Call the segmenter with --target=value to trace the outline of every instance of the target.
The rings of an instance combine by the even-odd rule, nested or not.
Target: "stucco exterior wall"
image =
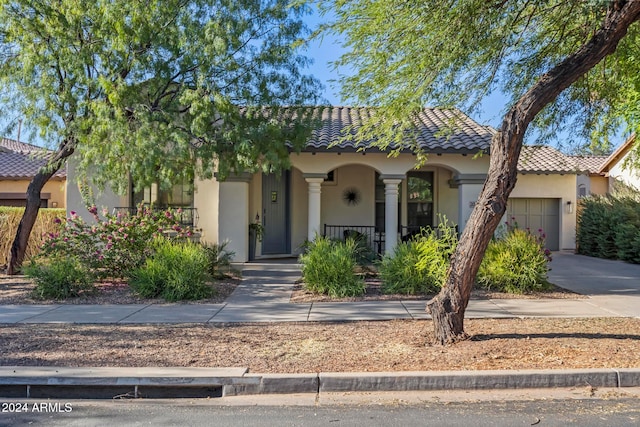
[[[196,179],[194,191],[194,205],[197,209],[198,215],[198,221],[197,228],[201,230],[201,241],[207,243],[218,243],[218,222],[219,200],[219,182],[214,178],[205,180]]]
[[[94,218],[87,210],[81,195],[77,181],[76,164],[75,157],[72,156],[67,163],[67,177],[66,206],[68,213],[74,211],[87,222],[93,222]],[[129,197],[127,194],[123,195],[119,195],[114,192],[107,186],[102,190],[93,187],[94,202],[98,208],[99,213],[104,207],[110,211],[115,207],[125,207],[129,205]]]
[[[48,207],[51,208],[55,207],[60,208],[66,208],[66,180],[56,179],[52,179],[47,182],[40,193],[49,193],[50,197],[48,200]],[[30,181],[26,180],[0,180],[0,193],[18,193],[22,194],[26,193]]]
[[[326,183],[322,185],[321,202],[321,223],[335,225],[363,225],[370,226],[375,225],[375,171],[369,167],[361,165],[346,165],[337,169],[335,184]],[[359,202],[355,204],[348,204],[344,199],[344,192],[349,189],[353,189],[359,194],[360,198]]]
[[[635,168],[631,165],[625,166],[625,163],[631,155],[631,151],[626,154],[616,163],[611,167],[608,174],[610,178],[609,192],[613,191],[613,180],[617,180],[623,182],[623,183],[640,191],[640,169]]]
[[[516,185],[510,196],[513,198],[553,198],[560,199],[559,208],[560,225],[559,226],[559,243],[561,249],[575,249],[576,201],[577,201],[576,186],[576,175],[563,175],[555,174],[545,175],[527,174],[525,175],[519,174]],[[569,208],[568,202],[571,202],[571,208]]]

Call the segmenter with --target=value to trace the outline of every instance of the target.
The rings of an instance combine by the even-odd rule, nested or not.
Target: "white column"
[[[397,176],[381,175],[380,177],[385,185],[385,253],[389,253],[393,251],[397,244],[398,236],[398,194],[399,196],[398,186],[401,182],[404,176]]]
[[[316,235],[321,233],[321,184],[327,176],[323,174],[305,174],[303,175],[308,185],[308,240],[310,241],[314,240]]]
[[[459,206],[458,217],[458,232],[461,234],[464,229],[477,200],[484,184],[486,177],[484,174],[469,174],[465,175],[462,174],[454,176],[452,182],[452,186],[457,187],[458,191]]]

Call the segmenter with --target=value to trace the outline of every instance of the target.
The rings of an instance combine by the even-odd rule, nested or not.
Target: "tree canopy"
[[[379,119],[384,121],[388,141],[398,137],[396,123],[426,105],[458,108],[472,114],[492,91],[501,90],[509,99],[503,113],[544,74],[588,41],[602,24],[608,9],[625,2],[569,0],[532,0],[524,1],[448,0],[436,2],[393,0],[368,1],[330,0],[321,2],[321,7],[336,17],[327,29],[343,36],[347,51],[335,64],[341,67],[353,69],[355,73],[342,79],[342,96],[359,104],[377,105],[384,110],[374,125],[380,133]],[[609,151],[610,138],[622,129],[626,134],[640,129],[639,95],[640,91],[640,63],[637,58],[640,29],[633,25],[614,53],[588,71],[541,111],[531,124],[540,142],[552,140],[561,134],[576,140],[559,142],[569,147],[594,152]],[[572,145],[586,142],[587,147]]]
[[[427,104],[473,110],[488,93],[498,88],[510,95],[501,126],[492,139],[490,165],[484,185],[451,259],[445,283],[440,293],[426,304],[434,323],[436,341],[444,345],[469,338],[464,331],[464,316],[475,277],[488,244],[506,211],[507,201],[517,181],[517,164],[527,129],[533,124],[544,136],[553,135],[565,125],[577,129],[594,141],[596,147],[606,146],[608,136],[624,124],[630,129],[637,127],[637,46],[640,2],[635,0],[590,1],[540,0],[515,1],[503,0],[446,0],[434,2],[411,0],[320,0],[325,10],[331,8],[337,18],[328,28],[345,36],[346,53],[336,64],[352,67],[356,73],[343,79],[343,95],[363,103],[379,106],[376,117],[363,126],[355,139],[376,140],[381,147],[417,147],[406,135],[417,111]]]
[[[131,178],[138,189],[155,182],[166,188],[172,183],[190,181],[196,173],[204,177],[211,177],[214,167],[222,177],[233,171],[273,170],[287,165],[289,150],[302,147],[310,130],[311,119],[298,107],[316,100],[318,81],[301,73],[308,60],[296,51],[306,30],[301,19],[307,9],[303,6],[290,6],[286,0],[0,0],[0,103],[34,127],[54,151],[46,166],[34,176],[28,187],[26,207],[12,246],[7,273],[16,274],[22,262],[29,236],[37,215],[42,187],[74,152],[79,154],[79,177],[90,169],[92,181],[100,185],[109,182],[117,192],[125,189]]]
[[[318,82],[300,71],[309,60],[298,53],[297,47],[306,30],[302,20],[306,7],[290,7],[285,0],[252,1],[248,0],[1,0],[0,5],[0,74],[1,102],[38,130],[40,137],[56,150],[65,144],[71,144],[80,156],[82,168],[91,167],[93,176],[103,183],[109,181],[124,184],[130,174],[139,186],[158,181],[165,184],[192,177],[195,163],[200,165],[200,172],[210,176],[215,161],[221,172],[278,167],[288,160],[285,140],[295,148],[304,140],[304,122],[290,120],[293,114],[279,112],[282,107],[298,106],[316,101]],[[265,119],[264,108],[269,108],[270,118]]]

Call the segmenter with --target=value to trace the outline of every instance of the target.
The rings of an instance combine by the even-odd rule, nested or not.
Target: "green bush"
[[[132,289],[143,297],[150,298],[159,296],[168,301],[195,300],[209,297],[212,293],[212,288],[207,284],[209,261],[206,251],[200,244],[189,242],[173,242],[163,238],[155,241],[153,254],[147,259],[142,267],[133,270],[129,282]]]
[[[357,265],[358,245],[353,239],[349,239],[345,242],[333,241],[325,237],[317,236],[315,240],[309,244],[307,252],[300,256],[300,260],[305,288],[314,293],[324,294],[334,297],[341,297],[358,296],[364,294],[365,286],[363,279],[354,273]]]
[[[501,291],[518,294],[547,290],[551,285],[547,282],[549,253],[544,247],[544,241],[539,237],[533,235],[527,231],[518,228],[509,230],[504,237],[490,242],[481,264],[476,279],[479,286],[488,289],[497,289]]]
[[[591,196],[581,200],[577,223],[576,237],[578,253],[586,255],[612,259],[621,259],[626,261],[640,263],[640,238],[639,234],[640,226],[640,202],[637,197],[599,196]]]
[[[392,254],[385,255],[379,265],[379,274],[382,281],[382,291],[387,294],[405,294],[409,295],[430,293],[437,292],[444,282],[449,262],[446,252],[442,249],[442,242],[433,234],[397,244]]]
[[[231,262],[236,252],[228,251],[226,249],[227,241],[220,244],[202,244],[208,261],[208,266],[207,270],[211,277],[219,279],[225,277],[225,271],[230,270]]]
[[[94,277],[76,258],[56,258],[49,259],[47,263],[42,262],[40,263],[33,262],[24,267],[25,274],[34,280],[36,287],[34,291],[34,297],[42,299],[63,299],[80,296],[81,294],[94,292]]]
[[[408,242],[399,243],[391,254],[385,254],[379,265],[379,274],[382,280],[382,289],[385,294],[404,294],[411,295],[438,292],[445,280],[450,258],[457,244],[457,230],[450,225],[445,217],[440,217],[440,223],[436,229],[423,229],[421,233]]]

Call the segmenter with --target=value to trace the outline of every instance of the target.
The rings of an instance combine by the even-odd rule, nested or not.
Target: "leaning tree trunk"
[[[18,274],[23,263],[30,235],[37,218],[40,207],[41,195],[41,191],[44,186],[49,180],[64,164],[66,160],[73,152],[75,147],[75,142],[71,139],[66,139],[61,144],[58,150],[45,166],[38,171],[31,181],[27,189],[26,204],[25,210],[16,231],[15,237],[10,250],[7,272],[8,275]]]
[[[601,27],[589,41],[539,79],[514,105],[505,116],[500,130],[492,140],[490,165],[486,181],[452,258],[445,283],[440,293],[426,305],[433,319],[436,343],[445,344],[453,343],[469,338],[464,329],[464,316],[476,275],[488,244],[506,210],[507,200],[516,183],[517,164],[525,132],[529,124],[540,111],[563,91],[615,50],[619,42],[626,34],[629,26],[640,19],[640,1],[630,0],[618,0],[611,3]]]

